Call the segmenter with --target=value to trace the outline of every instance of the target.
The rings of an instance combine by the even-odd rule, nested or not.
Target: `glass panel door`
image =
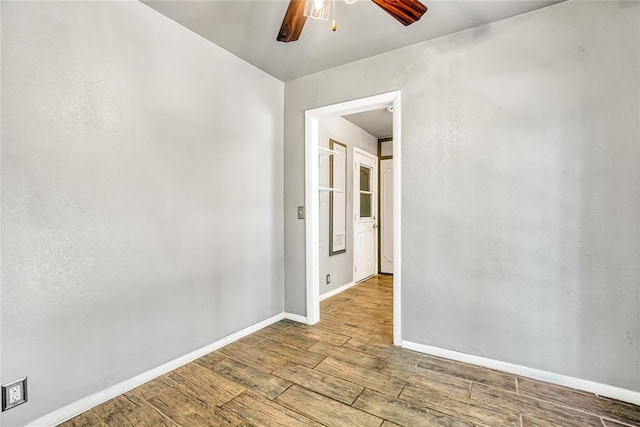
[[[360,190],[359,194],[360,204],[360,210],[359,214],[360,218],[371,218],[373,215],[373,211],[372,183],[372,170],[368,167],[360,164]]]

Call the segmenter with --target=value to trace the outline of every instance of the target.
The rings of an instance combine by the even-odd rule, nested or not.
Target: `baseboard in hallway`
[[[322,301],[326,299],[339,294],[356,285],[356,283],[355,282],[351,282],[330,291],[326,292],[321,295],[320,296],[320,301]]]

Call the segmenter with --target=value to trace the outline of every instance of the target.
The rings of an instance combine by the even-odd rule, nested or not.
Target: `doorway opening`
[[[393,173],[393,276],[393,341],[396,346],[401,344],[401,245],[401,202],[401,113],[400,90],[381,94],[305,111],[305,201],[307,218],[305,226],[306,248],[306,293],[307,323],[314,324],[320,320],[320,308],[319,225],[320,221],[319,200],[319,192],[321,188],[319,182],[319,126],[320,120],[338,117],[393,106],[393,156],[394,162]]]

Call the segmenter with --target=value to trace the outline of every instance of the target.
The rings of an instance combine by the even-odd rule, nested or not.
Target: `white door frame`
[[[393,158],[387,158],[383,159],[381,154],[379,161],[379,186],[378,190],[379,196],[379,216],[378,221],[379,239],[379,269],[381,273],[393,273],[393,189],[387,189],[388,180],[383,171],[386,171],[383,166],[388,165],[393,173]],[[392,209],[391,213],[385,211],[390,201],[392,205]],[[385,237],[386,232],[390,232],[392,239],[388,243],[388,235]],[[391,248],[391,257],[384,251]],[[390,216],[392,220],[391,224],[387,221]],[[391,194],[391,199],[389,201],[389,191]],[[392,248],[387,247],[391,242]],[[393,185],[393,175],[391,180]],[[389,270],[389,264],[391,267]]]
[[[374,257],[374,271],[378,271],[378,256],[379,240],[377,227],[379,227],[378,208],[380,201],[379,195],[381,190],[378,188],[379,174],[379,157],[364,150],[357,147],[353,147],[353,153],[351,166],[353,170],[352,189],[353,200],[352,201],[353,211],[353,217],[351,218],[353,235],[352,241],[353,265],[356,266],[356,223],[355,219],[357,215],[357,211],[355,205],[357,196],[360,190],[357,185],[356,175],[358,172],[355,167],[356,163],[356,153],[369,158],[375,163],[376,176],[372,178],[372,187],[374,195],[374,202],[375,206],[372,206],[373,210],[372,214],[374,226],[373,230],[375,242]],[[353,282],[356,283],[356,272],[352,268]],[[358,282],[366,280],[365,278],[357,281]]]
[[[306,323],[315,325],[320,319],[319,270],[319,172],[318,157],[319,133],[319,120],[382,108],[392,103],[394,108],[393,113],[393,156],[394,160],[393,183],[393,207],[394,211],[393,226],[394,273],[393,284],[393,340],[395,345],[401,345],[401,183],[401,95],[399,90],[309,110],[305,110],[305,195],[306,217],[305,225],[306,269]]]

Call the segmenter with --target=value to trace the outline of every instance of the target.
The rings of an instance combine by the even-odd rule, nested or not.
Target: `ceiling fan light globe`
[[[305,5],[304,12],[304,16],[311,18],[324,20],[328,20],[330,15],[331,4],[331,0],[306,0]]]

